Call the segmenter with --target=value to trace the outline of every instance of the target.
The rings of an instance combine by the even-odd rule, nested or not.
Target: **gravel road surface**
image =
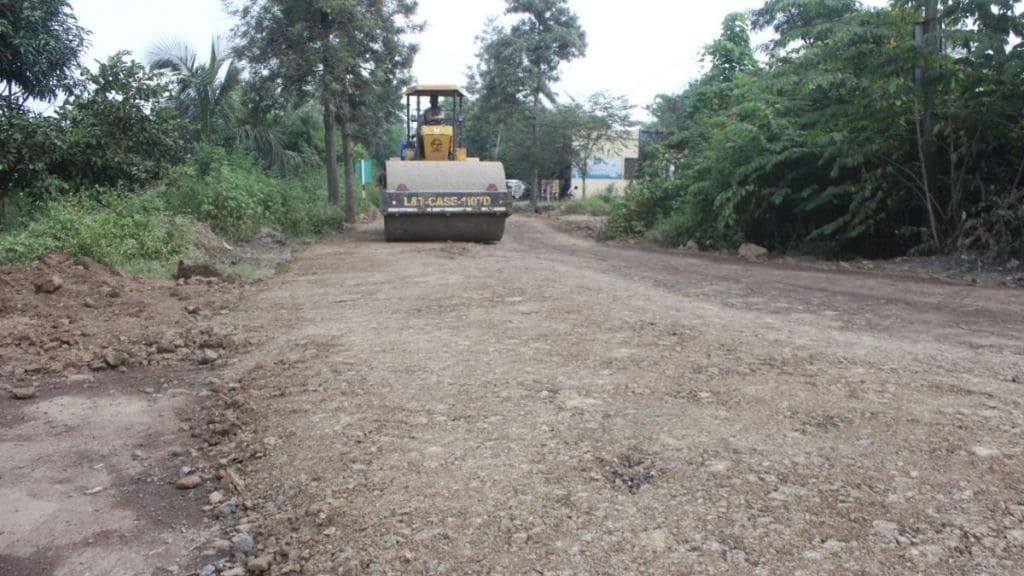
[[[1024,574],[1024,416],[1024,292],[864,272],[840,272],[599,244],[558,231],[544,219],[516,216],[501,244],[387,244],[379,222],[312,247],[223,321],[262,340],[225,372],[225,380],[240,382],[250,410],[243,438],[261,445],[261,457],[240,464],[261,568],[316,574],[902,574]]]

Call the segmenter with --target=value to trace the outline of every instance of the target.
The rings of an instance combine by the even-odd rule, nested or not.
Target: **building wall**
[[[610,185],[615,193],[622,194],[627,186],[632,180],[627,178],[627,164],[635,164],[639,154],[639,131],[633,131],[628,138],[599,150],[591,161],[591,165],[586,182],[586,192],[588,196],[605,192]],[[575,188],[577,196],[582,195],[584,189],[582,177],[578,169],[573,169],[571,186]]]

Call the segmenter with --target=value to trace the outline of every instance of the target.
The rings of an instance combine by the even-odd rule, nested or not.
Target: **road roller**
[[[500,162],[491,162],[468,156],[462,133],[465,94],[455,85],[416,85],[406,90],[406,138],[402,145],[401,155],[386,162],[381,202],[387,241],[454,241],[487,243],[501,241],[506,221],[512,210],[512,195],[506,188],[504,168]]]

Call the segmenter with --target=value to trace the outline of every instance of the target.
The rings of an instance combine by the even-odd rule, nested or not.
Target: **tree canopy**
[[[0,81],[4,86],[4,98],[8,106],[22,106],[30,99],[51,101],[61,94],[70,94],[74,89],[79,58],[86,45],[87,32],[78,23],[67,0],[11,0],[0,3]]]
[[[288,101],[299,104],[316,98],[322,107],[325,135],[325,162],[328,178],[328,194],[332,203],[338,203],[340,194],[337,170],[336,127],[341,122],[346,182],[346,215],[354,221],[354,183],[351,157],[353,124],[361,118],[368,120],[363,126],[374,126],[373,120],[397,114],[399,103],[397,95],[416,49],[403,36],[419,26],[412,21],[416,8],[415,0],[330,0],[314,3],[297,0],[238,0],[228,4],[239,20],[235,30],[239,54],[246,60],[255,79],[271,86]]]
[[[659,151],[662,162],[675,165],[671,178],[662,170],[641,182],[611,220],[610,229],[623,235],[644,235],[678,245],[693,240],[706,247],[733,247],[746,240],[777,248],[809,250],[830,255],[854,253],[874,256],[979,249],[995,254],[1023,254],[1024,208],[1021,175],[1024,170],[1024,115],[1022,17],[1015,2],[940,2],[934,25],[915,43],[914,26],[925,18],[924,1],[898,1],[885,8],[867,8],[851,0],[770,0],[750,15],[754,28],[774,30],[763,66],[752,60],[743,15],[726,17],[721,36],[704,50],[710,69],[680,94],[661,95],[649,109],[655,118],[651,127],[666,134]]]
[[[506,0],[505,14],[519,17],[511,27],[505,28],[492,20],[483,34],[478,37],[478,63],[471,82],[479,93],[479,118],[496,126],[498,131],[524,120],[530,123],[530,147],[534,201],[539,188],[540,166],[544,161],[541,143],[542,119],[545,114],[544,103],[555,104],[557,99],[553,86],[560,78],[560,66],[564,63],[584,56],[586,51],[586,35],[576,14],[569,8],[566,0]]]

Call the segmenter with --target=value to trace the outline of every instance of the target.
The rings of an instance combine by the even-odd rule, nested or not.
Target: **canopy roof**
[[[457,85],[451,84],[420,84],[411,87],[406,90],[406,96],[426,96],[437,95],[440,97],[464,97],[464,94]]]

